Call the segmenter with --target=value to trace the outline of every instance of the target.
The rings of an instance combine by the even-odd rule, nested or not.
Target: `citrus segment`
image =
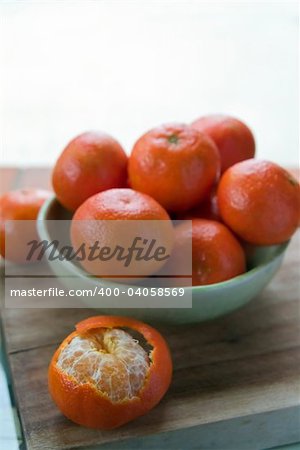
[[[57,362],[57,366],[67,375],[71,376],[79,383],[90,383],[103,393],[104,393],[114,402],[130,399],[137,395],[141,388],[143,387],[149,366],[149,359],[147,354],[137,341],[132,338],[128,333],[120,329],[96,329],[84,335],[80,335],[75,337],[64,347],[59,356]]]

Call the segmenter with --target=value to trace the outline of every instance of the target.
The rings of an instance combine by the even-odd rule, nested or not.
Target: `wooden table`
[[[158,327],[168,340],[173,356],[175,370],[172,386],[162,402],[147,415],[117,430],[104,432],[86,429],[74,424],[63,417],[50,399],[47,388],[47,367],[54,350],[63,338],[72,331],[76,322],[96,313],[92,310],[80,309],[59,310],[55,309],[2,309],[2,325],[5,338],[6,352],[23,431],[28,449],[58,449],[89,448],[114,449],[228,449],[232,450],[261,449],[300,441],[300,342],[299,299],[299,261],[300,233],[298,232],[289,247],[282,267],[272,282],[261,295],[241,310],[215,321],[189,326],[163,326]],[[45,169],[18,171],[6,168],[2,177],[2,190],[22,185],[49,186],[49,172]]]

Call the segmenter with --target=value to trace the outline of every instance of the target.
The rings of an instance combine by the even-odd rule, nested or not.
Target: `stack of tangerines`
[[[74,212],[73,223],[78,220],[149,220],[192,219],[193,285],[203,285],[224,281],[242,273],[247,269],[244,248],[245,242],[255,245],[270,245],[282,243],[290,238],[299,224],[300,208],[300,190],[298,182],[285,170],[275,163],[255,159],[255,142],[252,132],[243,122],[232,117],[212,115],[200,118],[190,125],[177,124],[165,125],[150,130],[136,141],[129,158],[119,143],[109,135],[97,132],[84,133],[72,140],[58,158],[53,171],[53,188],[60,203],[66,208]],[[42,202],[49,194],[39,191],[23,190],[5,195],[0,199],[2,244],[0,253],[5,254],[3,222],[7,219],[35,219]],[[190,227],[183,224],[174,229],[176,247],[180,247],[190,236]],[[91,237],[88,231],[79,233],[71,232],[73,245],[77,247],[83,242],[91,244]],[[83,265],[87,271],[96,274],[89,263],[83,260]]]
[[[84,133],[70,142],[57,161],[53,173],[53,187],[58,199],[64,207],[74,212],[71,230],[72,243],[77,247],[82,241],[90,244],[96,237],[87,227],[76,233],[76,220],[159,220],[164,222],[165,233],[172,229],[175,235],[175,253],[192,234],[193,285],[216,283],[243,273],[246,269],[245,254],[243,248],[245,242],[255,245],[274,245],[288,240],[298,227],[300,212],[300,188],[298,182],[285,170],[272,162],[256,160],[254,138],[248,127],[239,120],[224,116],[206,116],[189,125],[167,125],[156,128],[143,135],[136,143],[129,158],[116,140],[104,133]],[[55,352],[49,367],[49,390],[59,409],[71,420],[85,426],[106,429],[117,427],[147,412],[159,402],[169,387],[172,375],[172,360],[167,344],[159,332],[147,325],[130,318],[106,316],[88,318],[76,325],[76,330],[67,337]],[[35,220],[39,209],[50,193],[43,191],[27,189],[6,194],[0,199],[1,255],[5,255],[4,224],[6,220]],[[171,219],[192,219],[192,231],[182,223],[173,229]],[[12,224],[6,231],[17,243],[19,239]],[[24,256],[12,252],[14,261],[22,262]],[[84,267],[93,273],[93,267]]]

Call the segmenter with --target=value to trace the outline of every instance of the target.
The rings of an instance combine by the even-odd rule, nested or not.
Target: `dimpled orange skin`
[[[20,233],[20,226],[16,223],[12,223],[8,230],[5,231],[5,222],[8,221],[25,221],[24,220],[35,221],[39,211],[44,202],[53,194],[49,191],[33,188],[24,188],[17,190],[8,192],[0,197],[0,254],[5,257],[5,232],[8,241],[13,244],[9,250],[9,259],[17,263],[27,263],[26,258],[28,251],[27,242],[38,238],[36,228],[33,229],[30,222],[28,227],[24,227],[24,224],[21,225],[23,228],[23,233]]]
[[[258,245],[268,245],[279,244],[289,239],[296,230],[299,223],[300,209],[300,189],[299,184],[286,170],[274,163],[260,160],[251,159],[237,164],[228,169],[221,178],[217,194],[220,213],[224,222],[241,238],[247,242]]]
[[[190,125],[199,131],[207,134],[216,144],[220,153],[221,161],[221,170],[222,174],[228,168],[238,162],[254,157],[255,153],[255,142],[253,134],[246,124],[235,118],[224,115],[210,115],[199,118]]]
[[[97,193],[112,188],[125,187],[127,179],[127,165],[128,159],[122,147],[115,139],[108,135],[100,132],[87,132],[78,136],[71,141],[64,150],[58,159],[53,170],[52,179],[54,190],[58,199],[63,206],[72,211],[76,210],[87,198]]]
[[[245,255],[242,247],[231,231],[224,225],[216,221],[204,219],[192,219],[192,227],[190,223],[183,223],[176,227],[175,232],[175,238],[174,261],[180,261],[181,248],[186,248],[187,243],[192,237],[192,282],[193,286],[212,284],[228,280],[245,272],[246,270],[246,264]],[[182,274],[186,274],[185,267],[182,267]],[[180,285],[180,280],[175,284]]]
[[[191,209],[206,197],[219,176],[220,168],[220,159],[218,150],[211,139],[186,125],[178,124],[161,125],[160,127],[151,130],[142,136],[134,145],[129,161],[128,167],[130,184],[132,188],[150,195],[169,211],[185,211]]]
[[[95,195],[91,197],[83,204],[78,208],[73,217],[74,220],[168,220],[169,216],[163,207],[156,201],[148,195],[141,193],[129,188],[118,189],[116,188]]]
[[[84,243],[88,247],[99,241],[101,246],[107,246],[113,249],[117,244],[127,248],[134,239],[144,234],[146,228],[149,239],[157,239],[157,245],[164,245],[168,254],[172,251],[173,243],[173,225],[166,210],[156,201],[148,195],[129,189],[111,189],[92,196],[81,205],[74,214],[71,225],[71,241],[76,250]],[[150,261],[138,261],[132,260],[129,266],[125,268],[123,262],[116,262],[115,257],[109,261],[102,262],[98,259],[90,261],[86,258],[80,262],[86,271],[97,276],[118,278],[118,276],[127,278],[129,276],[133,278],[151,275],[164,265],[165,261],[160,262],[154,259]],[[111,220],[116,221],[122,221],[131,220],[135,221],[132,225],[121,229],[118,222],[110,223]],[[143,221],[156,221],[151,225]]]
[[[146,413],[158,403],[168,390],[172,376],[172,362],[169,348],[160,333],[150,326],[131,318],[115,316],[96,316],[85,320],[76,325],[76,330],[67,337],[56,351],[49,366],[48,379],[49,391],[54,401],[62,413],[71,420],[86,427],[104,429],[112,429],[120,426]],[[127,327],[140,333],[153,348],[150,368],[144,385],[138,396],[131,399],[114,403],[89,383],[78,384],[55,366],[61,350],[76,336],[96,328],[121,328]]]

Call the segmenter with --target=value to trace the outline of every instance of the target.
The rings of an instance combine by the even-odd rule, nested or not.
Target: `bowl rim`
[[[227,288],[240,282],[251,279],[259,272],[277,261],[283,254],[287,248],[291,240],[289,240],[277,245],[273,255],[270,260],[261,263],[244,273],[227,280],[220,282],[207,285],[185,286],[180,286],[188,290],[206,292],[218,288],[226,287]],[[37,225],[38,233],[40,238],[50,240],[50,236],[46,224],[47,220],[46,217],[49,210],[53,204],[60,203],[55,195],[54,195],[45,201],[39,211],[37,219]],[[108,282],[108,280],[99,278],[89,274],[81,268],[70,261],[64,261],[65,267],[69,268],[71,272],[99,283]],[[115,282],[111,282],[111,284],[122,284]]]

